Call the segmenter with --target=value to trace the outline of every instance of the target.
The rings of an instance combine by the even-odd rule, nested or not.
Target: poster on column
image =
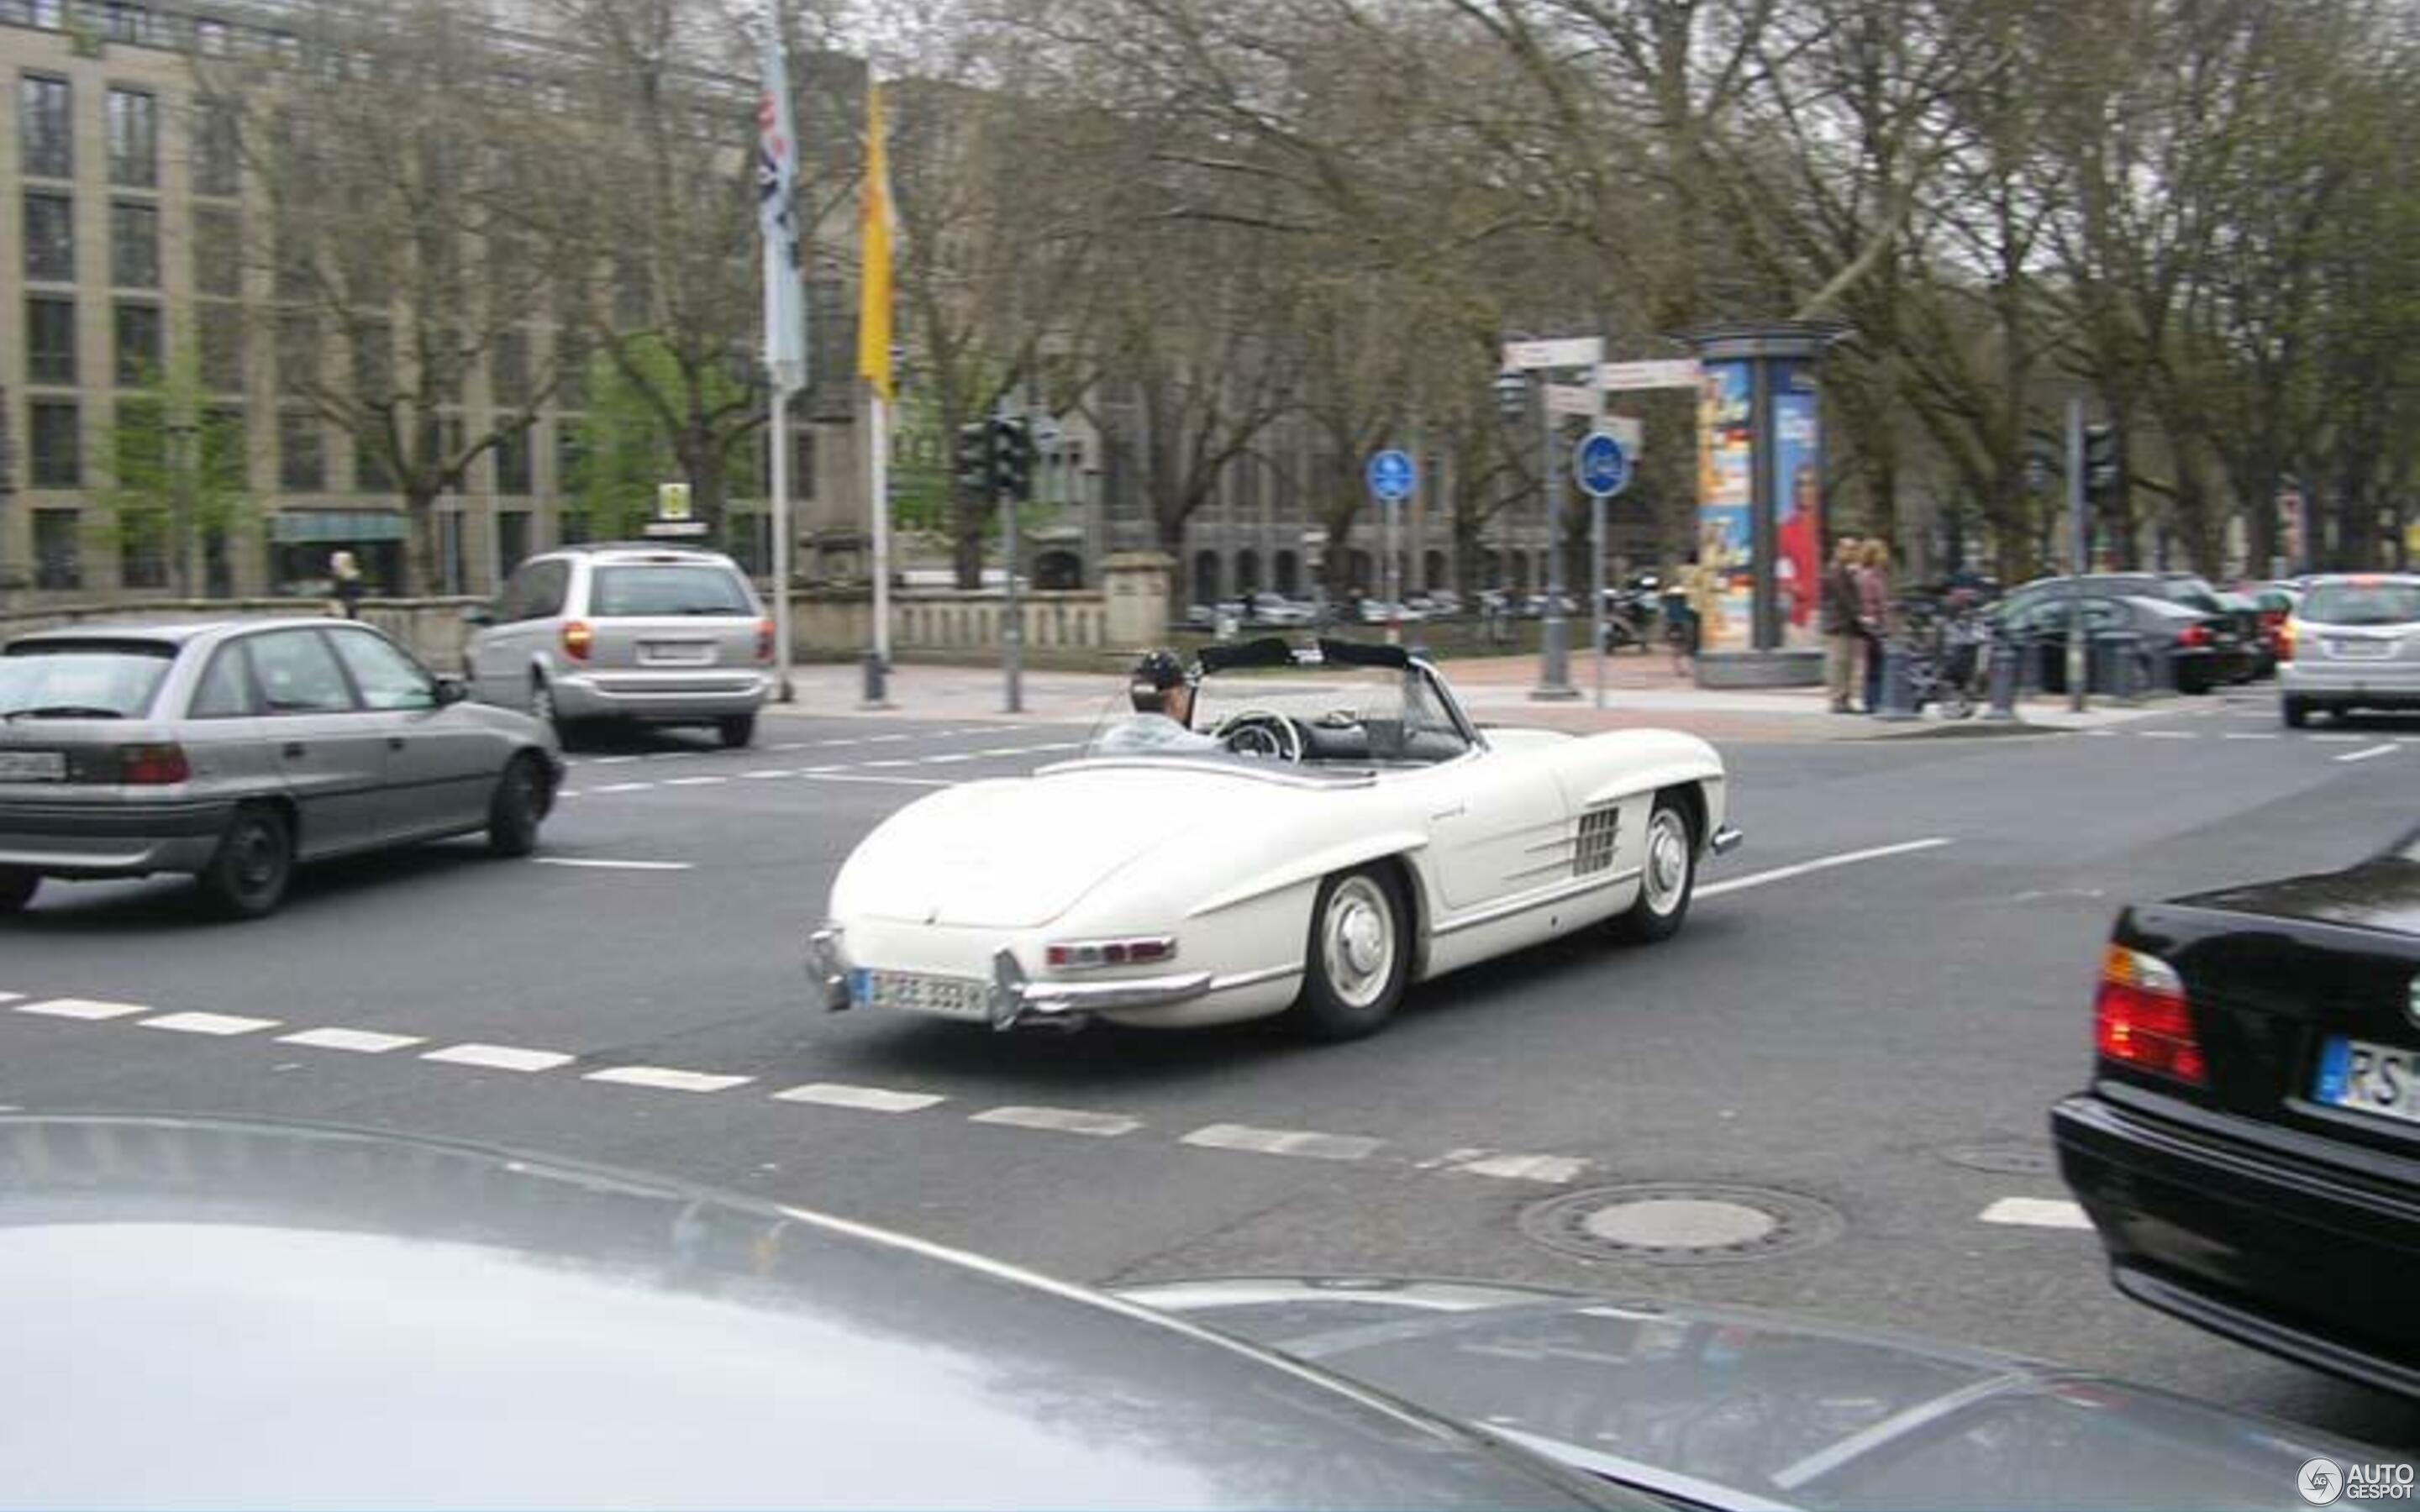
[[[1751,644],[1753,630],[1754,533],[1752,520],[1754,441],[1750,365],[1743,360],[1705,363],[1699,394],[1700,478],[1697,564],[1692,602],[1700,619],[1700,645],[1709,650],[1740,650]]]
[[[1813,369],[1806,363],[1776,363],[1773,371],[1773,497],[1775,501],[1776,551],[1775,585],[1786,644],[1813,644],[1817,635],[1822,558],[1822,472],[1820,405]]]

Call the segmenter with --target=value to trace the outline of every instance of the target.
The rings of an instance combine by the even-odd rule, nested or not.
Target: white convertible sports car
[[[834,883],[826,923],[811,936],[809,971],[826,1007],[892,1009],[991,1025],[1076,1026],[1094,1017],[1135,1026],[1202,1026],[1289,1011],[1312,1036],[1342,1040],[1380,1027],[1410,984],[1548,939],[1604,925],[1633,939],[1660,940],[1682,927],[1702,857],[1730,849],[1724,764],[1707,743],[1680,732],[1631,731],[1589,735],[1476,727],[1433,666],[1397,647],[1325,641],[1300,652],[1272,638],[1202,652],[1189,735],[1162,715],[1111,727],[1078,757],[1023,777],[970,782],[935,793],[892,815],[855,849]]]

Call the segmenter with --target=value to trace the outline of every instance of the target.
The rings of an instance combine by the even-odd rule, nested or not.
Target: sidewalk
[[[1483,724],[1525,725],[1583,733],[1641,727],[1682,729],[1712,740],[1755,742],[1844,742],[1963,734],[2037,734],[2119,725],[2173,712],[2173,701],[2153,701],[2130,707],[2099,700],[2081,716],[2069,710],[2064,697],[2031,699],[2021,705],[2019,724],[1947,720],[1931,709],[1919,720],[1900,722],[1829,713],[1823,688],[1707,690],[1673,671],[1668,657],[1633,656],[1607,659],[1605,708],[1594,707],[1595,664],[1581,656],[1571,664],[1576,701],[1535,701],[1538,666],[1535,656],[1453,659],[1439,666],[1475,719]],[[996,666],[901,665],[888,675],[888,709],[861,707],[862,671],[855,664],[810,664],[793,669],[794,704],[768,706],[768,715],[911,718],[1011,724],[1090,724],[1125,708],[1125,679],[1116,674],[1028,671],[1021,680],[1022,714],[1005,714],[1005,674]]]

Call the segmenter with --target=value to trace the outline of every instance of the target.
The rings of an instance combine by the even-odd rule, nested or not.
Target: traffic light
[[[993,427],[985,422],[974,422],[958,426],[955,447],[955,476],[960,488],[987,495],[994,486]]]
[[[2113,427],[2104,424],[2086,426],[2085,436],[2086,488],[2094,498],[2105,498],[2115,492],[2118,478],[2117,440]]]
[[[991,430],[991,464],[994,491],[1019,501],[1030,500],[1032,492],[1032,466],[1033,452],[1029,424],[1021,419],[1003,417],[993,420]]]

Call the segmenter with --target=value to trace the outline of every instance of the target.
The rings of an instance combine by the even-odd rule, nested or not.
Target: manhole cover
[[[1826,1205],[1806,1196],[1764,1188],[1699,1183],[1637,1183],[1568,1194],[1530,1207],[1519,1220],[1526,1236],[1554,1250],[1584,1258],[1685,1264],[1764,1258],[1809,1248],[1836,1238],[1844,1227],[1840,1216]]]
[[[2055,1171],[2054,1156],[2047,1147],[2029,1141],[2009,1140],[1944,1148],[1935,1152],[1947,1162],[1962,1167],[1990,1174],[2019,1176],[2045,1176]]]

